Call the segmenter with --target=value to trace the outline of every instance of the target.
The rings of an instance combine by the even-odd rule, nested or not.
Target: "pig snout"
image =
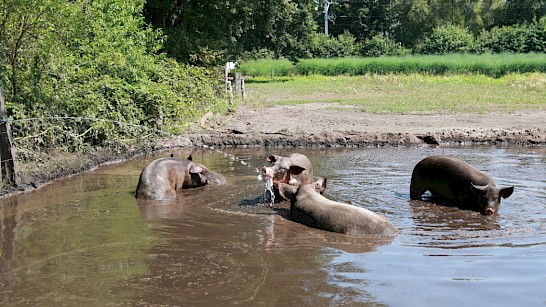
[[[493,215],[494,213],[494,209],[490,208],[486,208],[485,213],[487,215]]]
[[[261,176],[264,181],[266,181],[273,177],[272,171],[270,169],[266,167],[262,167],[261,172]]]

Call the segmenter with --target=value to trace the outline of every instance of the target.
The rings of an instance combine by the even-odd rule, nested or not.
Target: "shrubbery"
[[[453,53],[467,53],[472,50],[474,42],[474,37],[463,28],[455,26],[443,26],[434,29],[433,32],[420,43],[417,48],[417,53],[428,54],[437,54],[437,55]]]
[[[539,20],[526,25],[517,25],[501,27],[495,27],[488,31],[482,31],[476,38],[465,29],[457,26],[443,26],[434,29],[432,34],[427,37],[420,43],[415,51],[416,53],[431,54],[470,53],[503,53],[508,52],[515,53],[546,52],[546,16]]]
[[[366,39],[362,45],[360,54],[363,56],[375,57],[384,56],[400,56],[407,55],[411,54],[411,50],[403,47],[401,44],[387,37],[383,34],[378,34],[370,39]]]
[[[435,28],[432,32],[416,45],[414,50],[406,48],[385,34],[379,34],[360,42],[350,33],[346,32],[336,37],[317,34],[309,48],[311,57],[316,58],[335,58],[361,56],[368,57],[395,56],[402,56],[412,54],[423,54],[438,55],[458,53],[471,53],[475,54],[488,53],[515,53],[546,52],[546,16],[539,20],[526,25],[517,25],[501,27],[495,27],[488,31],[484,31],[476,37],[466,29],[459,26],[447,25]],[[271,54],[270,58],[274,58],[274,51],[266,52],[262,50],[253,54],[245,53],[244,59],[248,60],[264,58],[264,55]]]
[[[494,53],[511,52],[517,53],[540,52],[546,52],[546,17],[544,17],[537,22],[534,22],[528,25],[518,25],[503,27],[496,27],[488,31],[484,31],[478,36],[476,52],[490,52]]]
[[[346,32],[336,37],[326,36],[321,34],[317,34],[314,39],[310,51],[311,55],[316,58],[332,58],[352,56],[357,56],[361,45],[356,42],[356,38],[348,32]]]
[[[227,99],[224,99],[218,78],[205,69],[180,64],[160,53],[162,46],[162,33],[146,26],[141,13],[144,1],[104,0],[66,2],[61,0],[26,0],[21,2],[11,1],[7,7],[0,6],[6,19],[0,32],[1,54],[8,55],[0,60],[1,70],[11,82],[5,82],[8,114],[13,121],[13,132],[19,146],[64,147],[68,150],[79,150],[92,146],[104,146],[117,147],[158,132],[179,133],[200,116],[211,110],[221,111],[227,109]],[[14,40],[21,34],[25,45],[19,47]],[[41,27],[29,27],[25,30],[22,20]],[[6,59],[15,58],[17,65]]]

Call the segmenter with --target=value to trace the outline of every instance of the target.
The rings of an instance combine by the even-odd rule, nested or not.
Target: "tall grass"
[[[241,73],[247,76],[259,77],[265,77],[288,76],[294,73],[294,66],[289,60],[283,59],[274,60],[270,59],[261,59],[247,62],[240,65],[239,69]]]
[[[303,59],[295,65],[286,60],[262,60],[243,63],[240,67],[241,72],[245,75],[256,77],[286,76],[295,75],[313,75],[317,74],[326,76],[380,74],[396,74],[423,73],[436,75],[451,74],[481,74],[493,77],[499,77],[513,73],[546,72],[546,54],[529,53],[527,54],[485,54],[481,55],[465,54],[437,55],[418,55],[398,57],[356,58],[351,57],[330,59]]]

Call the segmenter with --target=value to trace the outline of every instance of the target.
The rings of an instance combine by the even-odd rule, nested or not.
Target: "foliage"
[[[67,2],[59,0],[28,0],[20,1],[4,0],[1,7],[3,14],[11,16],[3,24],[1,38],[4,48],[1,66],[12,81],[6,85],[8,111],[13,121],[13,130],[19,146],[53,147],[64,146],[68,151],[81,150],[96,146],[110,146],[122,149],[128,140],[137,140],[149,134],[155,134],[159,131],[178,133],[184,130],[190,122],[210,110],[221,111],[227,108],[227,100],[221,98],[215,76],[205,69],[182,65],[160,53],[163,39],[161,31],[147,27],[142,16],[144,0],[99,0],[90,2],[83,0]],[[18,36],[22,39],[20,45],[11,41]]]
[[[491,30],[482,32],[477,40],[478,44],[477,49],[478,52],[491,52],[495,53],[508,52],[522,53],[533,52],[546,52],[546,17],[544,17],[538,21],[533,22],[527,25],[518,25],[499,27],[495,27]]]
[[[468,33],[465,29],[457,26],[442,26],[434,29],[431,35],[427,36],[418,47],[418,52],[425,54],[438,54],[436,55],[455,53],[466,53],[473,49],[473,42],[474,40],[472,34]]]
[[[312,2],[303,0],[259,1],[236,0],[186,1],[167,0],[169,1],[150,0],[146,3],[145,16],[155,27],[163,29],[167,36],[166,51],[180,61],[195,64],[208,64],[213,61],[202,61],[198,60],[212,53],[216,55],[214,63],[237,59],[243,53],[266,49],[274,53],[275,57],[283,57],[294,59],[307,56],[309,47],[316,27],[312,19]]]
[[[366,56],[374,57],[385,56],[396,56],[409,55],[411,52],[411,50],[403,47],[403,46],[392,39],[387,37],[383,34],[379,34],[369,39],[366,39],[362,46],[361,55]]]
[[[448,2],[441,0],[385,0],[333,1],[329,7],[328,37],[321,35],[324,31],[324,2],[303,0],[260,1],[256,0],[213,0],[207,1],[185,0],[148,0],[145,5],[145,17],[157,28],[162,29],[166,36],[165,50],[171,56],[182,62],[207,66],[221,64],[226,61],[271,58],[286,58],[294,62],[307,57],[337,57],[361,55],[370,56],[403,55],[409,52],[435,54],[470,52],[493,52],[499,36],[504,37],[511,33],[517,36],[527,35],[541,47],[546,40],[540,31],[531,37],[531,33],[523,33],[519,27],[531,24],[546,14],[546,0],[524,1],[489,0],[453,0]],[[500,52],[519,50],[523,52],[542,52],[537,48],[532,48],[528,38],[524,46],[508,46]],[[506,31],[505,26],[515,27]],[[479,44],[481,39],[485,40],[484,45]]]
[[[347,31],[353,35],[360,42],[384,32],[388,31],[395,22],[394,17],[393,7],[390,2],[373,0],[360,0],[358,1],[341,1],[331,5],[331,13],[334,18],[333,22],[329,26],[329,31],[333,36],[337,36],[343,34]]]
[[[322,58],[344,57],[349,56],[357,56],[360,48],[358,43],[356,43],[356,39],[353,35],[348,32],[346,32],[336,37],[330,36],[321,35],[316,35],[311,49],[311,53],[313,57]]]

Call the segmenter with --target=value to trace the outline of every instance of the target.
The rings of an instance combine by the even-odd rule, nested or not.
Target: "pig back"
[[[312,185],[300,185],[296,199],[291,204],[290,212],[292,220],[308,226],[329,231],[353,235],[392,236],[396,235],[398,232],[397,228],[386,218],[364,208],[329,200],[316,191]]]
[[[182,185],[184,181],[190,161],[186,159],[176,158],[159,158],[149,163],[143,170],[140,176],[136,191],[136,198],[155,199],[159,200],[164,199],[170,199],[175,197],[177,187]]]
[[[446,199],[468,198],[471,194],[471,184],[482,186],[494,183],[492,179],[471,165],[459,159],[450,157],[440,156],[432,156],[422,160],[416,166],[412,175],[412,185],[422,188],[423,190],[428,189],[434,196],[448,198]]]

